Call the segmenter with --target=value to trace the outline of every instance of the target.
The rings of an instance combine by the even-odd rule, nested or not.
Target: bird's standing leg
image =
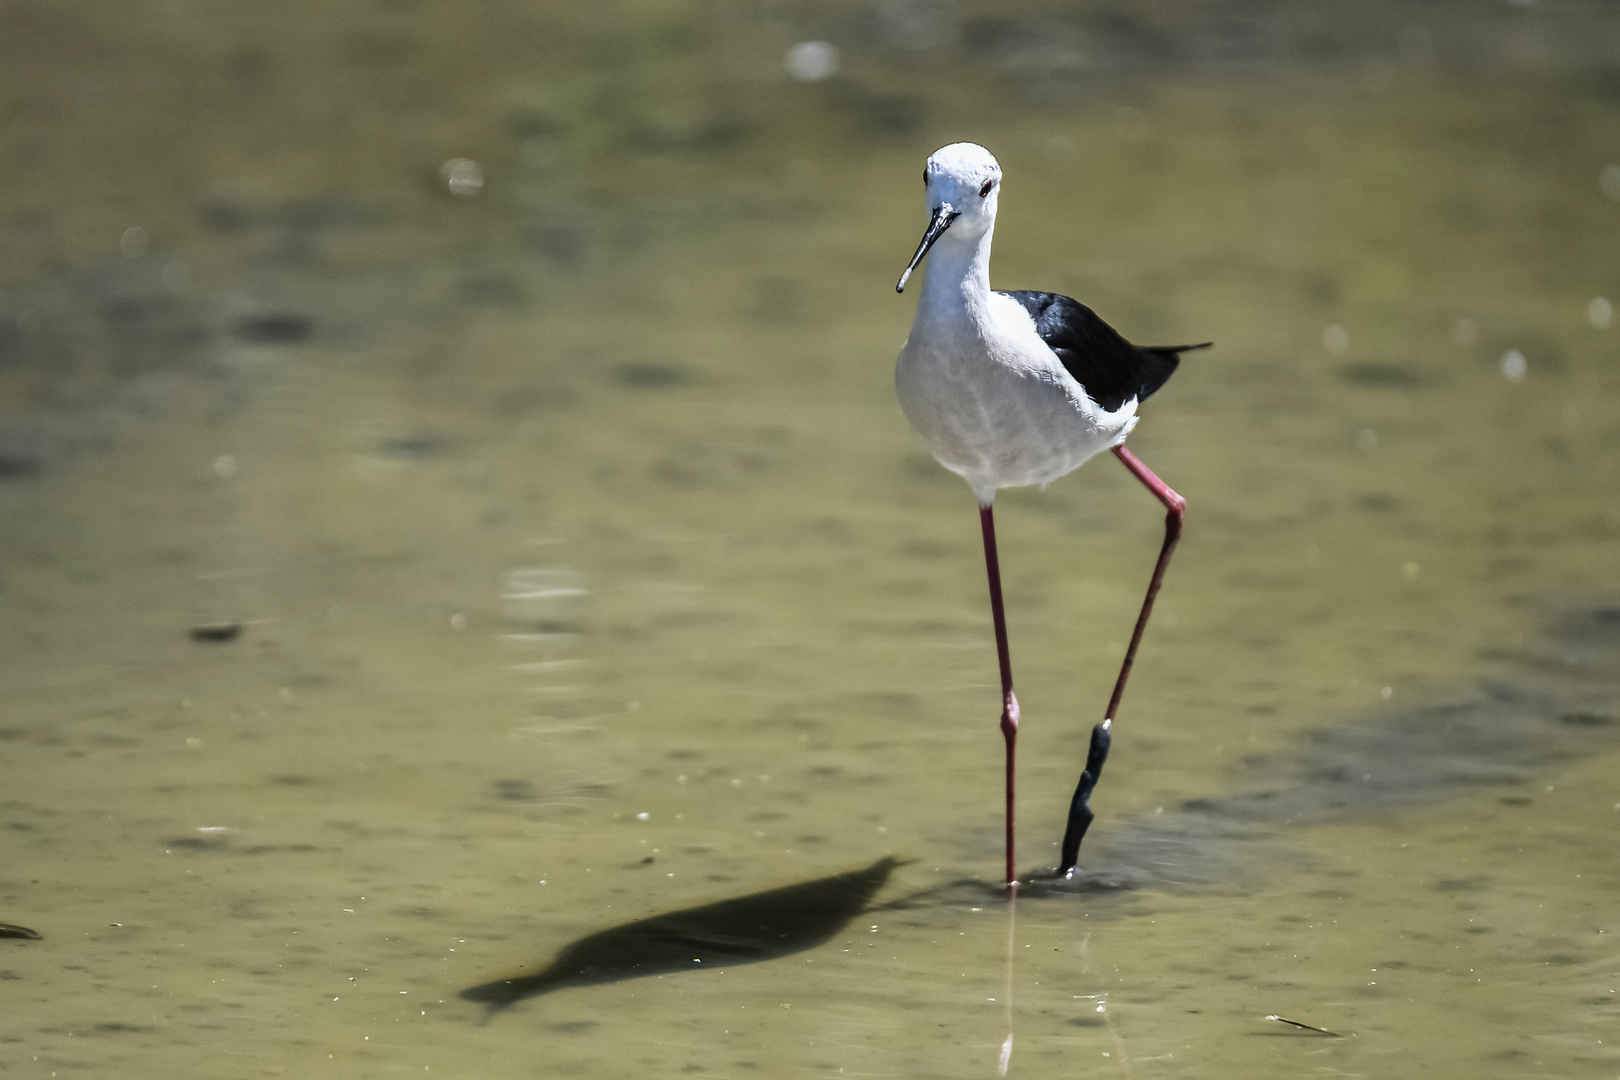
[[[1171,556],[1181,533],[1186,503],[1184,498],[1171,489],[1121,444],[1112,451],[1131,473],[1149,489],[1167,509],[1165,537],[1103,721],[1094,728],[1086,765],[1072,800],[1067,828],[1061,848],[1060,874],[1067,874],[1075,868],[1082,839],[1094,816],[1089,806],[1089,798],[1107,755],[1111,740],[1111,728],[1145,628]]]
[[[1020,714],[1013,688],[994,527],[992,505],[986,503],[980,506],[981,522],[1001,681],[1003,704],[999,725],[1005,741],[1005,785],[1006,799],[1005,818],[1006,882],[1010,890],[1017,888],[1014,861],[1014,804],[1015,746]]]

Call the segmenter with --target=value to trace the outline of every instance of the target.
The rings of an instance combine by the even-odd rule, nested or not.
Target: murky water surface
[[[1111,8],[929,2],[554,5],[13,3],[0,4],[0,917],[44,936],[0,942],[0,1071],[9,1076],[810,1075],[1028,1076],[1620,1076],[1620,639],[1613,600],[1620,585],[1620,111],[1614,11],[1575,3]],[[1216,340],[1149,403],[1131,447],[1190,500],[1189,524],[1123,709],[1080,892],[998,900],[1000,751],[993,652],[971,496],[909,433],[888,383],[914,304],[891,288],[925,221],[916,175],[927,152],[957,138],[988,144],[1007,170],[994,283],[1071,292],[1138,341]],[[1162,517],[1149,497],[1106,458],[1043,491],[1005,492],[998,514],[1023,723],[1022,864],[1054,862],[1065,806],[1152,562]],[[560,947],[612,925],[871,866],[901,857],[876,903],[821,944],[758,964],[562,988],[491,1014],[461,990],[543,967]],[[838,47],[830,78],[794,79],[783,57],[808,40]],[[830,52],[797,52],[800,75],[828,74]]]

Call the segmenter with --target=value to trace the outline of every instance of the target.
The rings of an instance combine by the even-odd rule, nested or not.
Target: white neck
[[[990,291],[988,272],[994,223],[978,236],[943,234],[928,255],[925,279],[913,327],[958,323],[964,319],[981,323],[986,317]]]

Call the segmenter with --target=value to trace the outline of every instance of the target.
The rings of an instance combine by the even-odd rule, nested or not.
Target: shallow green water
[[[41,942],[0,940],[0,1072],[9,1075],[993,1075],[1011,1030],[1009,1074],[1618,1076],[1620,752],[1599,732],[1559,762],[1498,759],[1499,780],[1209,839],[1189,883],[1019,902],[948,900],[860,918],[828,946],[761,965],[560,991],[491,1018],[455,995],[610,924],[904,856],[884,899],[1000,869],[995,667],[971,497],[907,431],[888,382],[914,303],[891,289],[925,219],[915,176],[929,150],[962,137],[989,145],[1007,171],[994,284],[1071,292],[1138,341],[1216,340],[1149,403],[1131,447],[1190,501],[1189,523],[1123,708],[1088,859],[1139,866],[1129,828],[1256,785],[1258,755],[1286,761],[1312,729],[1368,730],[1517,670],[1489,650],[1538,647],[1545,611],[1620,588],[1620,331],[1591,302],[1619,301],[1620,135],[1612,13],[1573,5],[1365,7],[1339,21],[1307,5],[1218,15],[1167,4],[1128,13],[1016,5],[601,5],[584,14],[503,5],[10,5],[0,8],[0,736],[0,919],[40,930]],[[1021,864],[1051,863],[1088,729],[1099,715],[1158,541],[1157,504],[1106,459],[1042,491],[1004,492],[998,517],[1023,724]],[[800,84],[782,71],[789,46],[822,38],[844,50],[837,78]],[[1599,720],[1620,710],[1612,667],[1559,688]],[[473,198],[448,194],[440,163],[477,160],[487,181]],[[190,627],[240,621],[233,643],[190,641]],[[1275,1013],[1346,1034],[1331,1040],[1266,1022]]]

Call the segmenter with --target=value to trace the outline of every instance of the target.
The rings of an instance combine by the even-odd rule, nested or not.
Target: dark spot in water
[[[1559,716],[1559,722],[1566,725],[1581,727],[1595,727],[1606,726],[1614,723],[1614,719],[1611,715],[1592,712],[1567,712]]]
[[[1441,892],[1460,892],[1483,891],[1490,885],[1490,879],[1483,875],[1476,875],[1464,878],[1441,878],[1434,885],[1435,890]]]
[[[239,236],[251,230],[257,223],[257,217],[251,209],[242,203],[224,199],[208,199],[198,206],[198,215],[206,226],[215,233],[222,236]]]
[[[420,433],[385,438],[377,444],[376,451],[380,456],[398,459],[421,459],[445,453],[449,445],[449,440],[431,433]]]
[[[1072,1026],[1087,1028],[1100,1028],[1105,1026],[1105,1020],[1100,1016],[1081,1016],[1071,1018],[1066,1022]]]
[[[617,381],[624,385],[639,389],[665,389],[684,384],[689,381],[689,376],[682,368],[671,365],[652,363],[632,363],[621,365],[615,369],[614,374]]]
[[[552,112],[537,107],[526,107],[514,111],[508,118],[506,126],[509,134],[518,141],[533,137],[559,134],[566,129],[566,123]]]
[[[149,1026],[129,1024],[119,1022],[103,1022],[95,1025],[94,1030],[98,1032],[109,1033],[134,1032],[142,1032],[154,1030]]]
[[[193,853],[213,852],[225,849],[229,845],[226,837],[222,835],[201,837],[181,837],[173,838],[165,842],[165,847],[174,850]]]
[[[304,786],[314,783],[313,779],[309,776],[294,774],[272,776],[271,781],[276,784],[287,786]]]
[[[0,369],[6,366],[23,356],[25,348],[22,336],[10,311],[0,308]]]
[[[599,1022],[590,1020],[581,1020],[558,1023],[551,1025],[550,1029],[556,1032],[573,1035],[584,1034],[595,1030],[600,1026]]]
[[[514,310],[523,308],[529,299],[527,291],[519,279],[511,275],[488,274],[468,277],[462,280],[459,287],[460,294],[469,302],[481,306],[502,309]]]
[[[1364,494],[1358,497],[1356,501],[1358,506],[1365,510],[1375,513],[1389,513],[1399,510],[1401,506],[1401,500],[1397,497],[1387,493],[1374,492]]]
[[[239,319],[233,329],[234,336],[239,340],[252,344],[265,345],[289,345],[301,343],[309,339],[313,331],[313,323],[308,317],[291,314],[266,314]]]
[[[496,780],[493,785],[498,798],[513,801],[532,801],[535,797],[535,790],[533,785],[530,781],[521,779]]]
[[[299,198],[290,200],[277,209],[274,216],[277,224],[289,230],[301,232],[314,232],[376,224],[383,218],[375,208],[369,208],[353,200],[340,197],[325,196]]]
[[[235,641],[240,635],[242,628],[240,623],[232,622],[228,623],[205,624],[192,627],[188,632],[190,639],[198,642],[225,643]]]
[[[1521,796],[1503,796],[1499,800],[1502,804],[1514,807],[1524,807],[1532,805],[1533,800],[1527,797]]]
[[[1403,365],[1371,362],[1348,364],[1339,370],[1339,377],[1345,381],[1356,385],[1379,388],[1408,389],[1424,385],[1427,380],[1420,374]]]
[[[36,475],[42,469],[42,459],[38,454],[25,448],[0,446],[0,480],[17,480]]]
[[[562,269],[575,269],[583,263],[586,249],[584,234],[578,229],[559,226],[541,226],[529,230],[525,236],[528,248],[542,258]]]

